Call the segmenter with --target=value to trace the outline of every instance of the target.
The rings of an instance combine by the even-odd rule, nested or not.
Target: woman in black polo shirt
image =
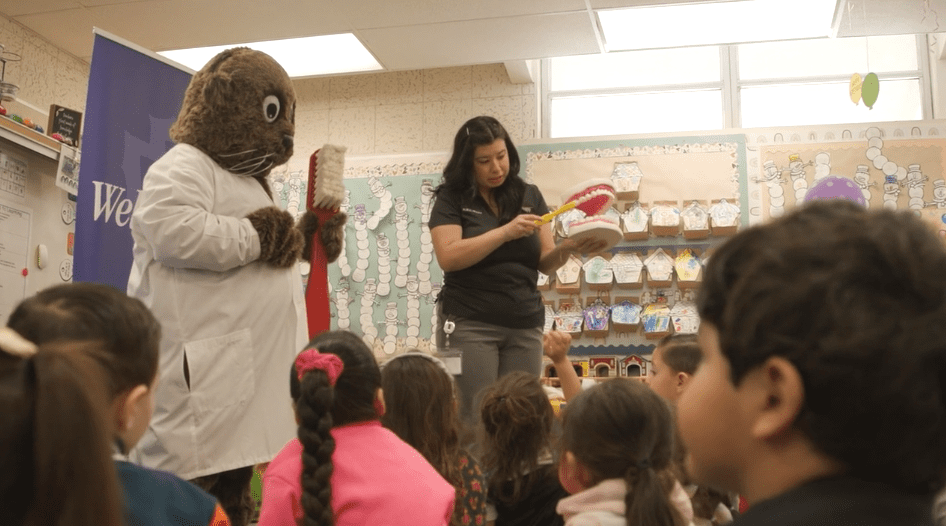
[[[556,246],[549,225],[536,226],[535,222],[549,210],[538,188],[519,178],[520,162],[518,154],[507,132],[495,118],[481,115],[466,122],[456,134],[452,155],[444,170],[443,182],[437,189],[429,225],[438,264],[444,272],[444,283],[438,299],[439,324],[437,342],[438,351],[446,357],[460,352],[457,381],[462,397],[461,413],[467,421],[472,419],[474,398],[478,392],[504,374],[518,370],[538,374],[541,366],[544,307],[536,286],[538,270],[550,275],[565,263],[571,254],[595,251],[597,241],[578,244],[566,239]]]

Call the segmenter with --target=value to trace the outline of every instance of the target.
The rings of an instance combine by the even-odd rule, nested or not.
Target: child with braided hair
[[[295,524],[313,526],[383,524],[387,525],[442,526],[448,524],[454,508],[455,489],[416,450],[381,425],[380,418],[384,412],[380,370],[371,351],[359,337],[349,331],[328,331],[317,335],[297,357],[291,370],[290,391],[298,425],[298,438],[289,442],[271,462],[263,477],[263,499],[258,526],[281,526]]]
[[[559,501],[557,511],[564,517],[566,526],[683,526],[692,522],[693,512],[689,498],[673,474],[672,456],[674,435],[670,408],[658,395],[636,380],[617,378],[579,393],[564,410],[559,476],[562,486],[572,495]]]

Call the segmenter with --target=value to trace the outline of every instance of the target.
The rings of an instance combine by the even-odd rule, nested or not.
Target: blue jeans
[[[455,328],[449,339],[449,351],[462,351],[461,374],[455,377],[460,394],[460,417],[466,423],[472,425],[479,421],[479,414],[474,412],[478,407],[480,391],[494,382],[500,377],[514,371],[524,371],[539,376],[543,354],[542,327],[514,329],[449,315],[449,320],[454,322]],[[447,351],[443,325],[446,320],[438,304],[438,322],[436,342],[438,352],[443,353]]]

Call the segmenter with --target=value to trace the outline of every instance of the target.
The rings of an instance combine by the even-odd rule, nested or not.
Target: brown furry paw
[[[260,255],[259,260],[278,268],[287,268],[293,265],[300,257],[303,244],[302,234],[294,228],[294,220],[290,213],[274,207],[265,207],[250,213],[247,217],[259,235],[260,243]]]
[[[303,247],[301,256],[303,260],[311,263],[311,253],[312,247],[311,243],[319,228],[319,221],[316,214],[308,210],[304,214],[300,219],[297,228],[303,239]]]
[[[320,236],[326,257],[327,262],[331,263],[337,260],[341,252],[345,235],[344,229],[347,219],[347,215],[343,212],[338,212],[326,221],[320,231]]]

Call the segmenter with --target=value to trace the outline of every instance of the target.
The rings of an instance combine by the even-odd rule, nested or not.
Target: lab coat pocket
[[[190,379],[190,404],[195,416],[199,434],[204,430],[212,432],[239,419],[255,390],[255,382],[253,361],[251,332],[248,328],[224,335],[185,343],[184,347]]]

